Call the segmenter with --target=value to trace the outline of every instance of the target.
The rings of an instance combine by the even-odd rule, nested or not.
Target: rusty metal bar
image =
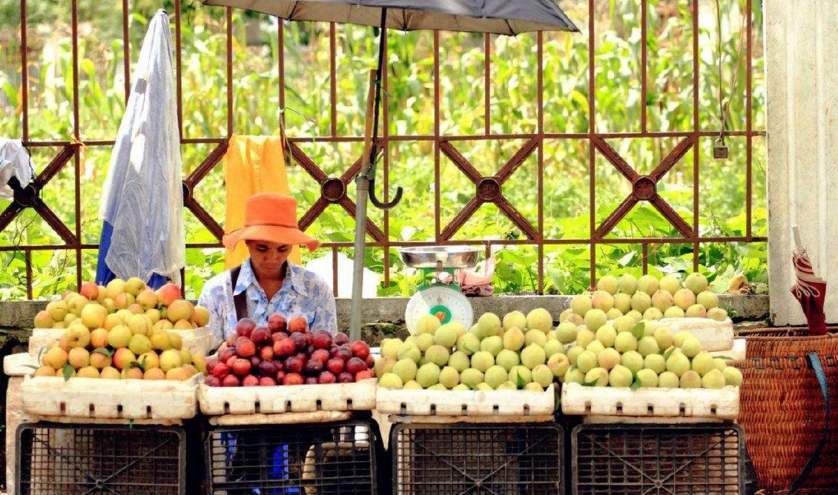
[[[278,36],[278,70],[279,114],[279,124],[280,132],[285,129],[285,81],[284,58],[284,25],[282,20],[278,19],[277,38]]]
[[[499,182],[503,183],[527,160],[536,149],[541,141],[537,138],[533,138],[524,144],[522,148],[497,172],[495,176]]]
[[[699,127],[699,93],[700,89],[699,84],[699,59],[700,55],[699,48],[699,4],[698,0],[691,0],[692,19],[693,63],[693,132],[698,133]],[[697,134],[692,138],[695,144],[693,155],[693,224],[692,229],[697,237],[700,231],[699,220],[699,198],[700,190],[699,186],[700,150],[700,142]],[[698,272],[699,245],[697,242],[693,244],[693,270]]]
[[[337,265],[338,267],[338,251],[337,247],[331,247],[332,256],[332,260],[333,272],[332,276],[333,292],[333,296],[336,297],[338,296],[338,284],[339,282]]]
[[[640,176],[619,154],[616,150],[613,149],[605,140],[598,137],[593,137],[593,144],[598,151],[627,179],[631,182],[636,181]]]
[[[484,134],[487,136],[491,135],[491,52],[491,39],[489,34],[485,32],[484,37]]]
[[[440,125],[440,38],[439,31],[434,30],[433,43],[433,66],[434,88],[434,226],[435,240],[438,241],[442,240],[440,210],[441,195],[440,190],[441,179],[440,162],[441,160]]]
[[[539,31],[536,36],[537,50],[537,133],[541,136],[538,140],[537,157],[537,208],[538,252],[537,256],[538,260],[538,283],[537,290],[539,294],[543,294],[544,290],[544,246],[543,242],[544,234],[544,141],[543,137],[544,129],[543,75],[543,32]]]
[[[442,141],[439,145],[441,150],[474,184],[478,184],[483,177],[481,173],[448,141]]]
[[[595,0],[588,0],[588,12],[589,16],[588,23],[588,101],[589,123],[588,135],[589,139],[589,218],[590,274],[590,288],[596,287],[596,205],[595,178],[596,158],[595,144],[596,134],[596,125],[595,102],[596,98],[595,87],[595,23],[596,11]]]
[[[337,112],[336,108],[337,104],[336,73],[336,27],[334,22],[331,22],[329,34],[330,46],[330,122],[331,136],[337,136]]]
[[[752,37],[753,24],[752,15],[752,0],[746,0],[746,6],[747,12],[746,17],[747,21],[746,44],[746,131],[747,135],[746,140],[746,237],[750,238],[752,235],[752,196],[753,192],[752,179],[752,145],[753,141],[752,130],[753,123],[752,106],[752,74],[753,70],[752,51],[753,42]]]
[[[32,269],[31,250],[25,250],[24,255],[26,274],[26,289],[27,299],[33,299],[33,278]]]
[[[76,274],[77,290],[81,288],[82,276],[81,249],[77,246],[81,239],[81,223],[80,156],[79,147],[75,147],[75,152],[73,156],[74,166],[74,178],[75,196],[74,200],[75,222],[75,236],[69,236],[67,231],[62,232],[64,225],[44,203],[36,204],[35,208],[38,212],[69,246],[74,246],[76,258]],[[77,0],[72,0],[71,8],[72,24],[72,68],[73,90],[73,138],[80,141],[79,74],[78,27],[78,9]]]
[[[225,7],[226,31],[226,86],[227,108],[227,138],[232,137],[234,130],[234,119],[233,108],[234,104],[233,91],[233,44],[232,7]]]
[[[389,58],[389,47],[386,42],[383,48],[384,69],[382,72],[383,95],[382,122],[382,137],[383,165],[382,163],[384,203],[388,202],[390,197],[389,184],[390,156],[390,128],[389,113],[390,95],[388,62]],[[384,265],[383,282],[385,286],[389,285],[390,277],[390,254],[388,246],[386,244],[390,239],[390,209],[383,209],[383,228],[385,236],[385,247],[383,251],[383,259]]]
[[[641,132],[647,132],[647,96],[648,92],[647,85],[648,84],[647,52],[648,39],[647,28],[648,19],[647,16],[647,0],[641,0],[640,4],[641,10],[641,99]]]
[[[649,244],[646,242],[642,242],[642,271],[643,275],[648,274],[648,254]]]
[[[128,13],[129,7],[128,0],[122,0],[122,20],[123,52],[123,60],[124,92],[125,104],[127,105],[130,94],[131,85],[130,76],[130,45],[129,30]]]
[[[483,202],[476,198],[472,198],[456,215],[440,234],[441,239],[446,241],[450,240],[457,231],[479,208]]]
[[[228,142],[223,142],[218,145],[202,162],[199,166],[195,168],[189,176],[184,181],[184,183],[190,190],[197,186],[199,182],[201,182],[206,175],[210,173],[215,166],[222,160],[228,148]]]
[[[22,108],[22,139],[24,143],[29,142],[28,95],[28,65],[27,52],[28,48],[27,39],[27,7],[26,0],[20,0],[20,14],[21,24],[20,28],[21,46],[21,86]]]
[[[176,100],[179,135],[182,143],[184,142],[183,127],[182,104],[182,63],[181,59],[182,55],[181,24],[181,9],[180,0],[174,0],[175,18],[175,50],[176,72],[176,90],[177,98]]]

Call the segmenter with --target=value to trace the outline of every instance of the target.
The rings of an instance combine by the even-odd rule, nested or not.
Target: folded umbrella
[[[153,287],[159,287],[169,279],[181,286],[180,270],[184,267],[184,244],[181,163],[171,36],[167,14],[161,9],[152,19],[143,42],[130,97],[117,136],[104,189],[100,213],[103,222],[96,278],[97,283],[104,284],[115,277],[123,278],[139,277]]]
[[[824,307],[826,292],[826,281],[815,274],[813,267],[805,248],[803,248],[800,240],[798,228],[794,227],[795,248],[792,259],[797,279],[797,283],[791,288],[791,292],[800,303],[807,321],[810,335],[823,335],[827,334],[825,318]]]

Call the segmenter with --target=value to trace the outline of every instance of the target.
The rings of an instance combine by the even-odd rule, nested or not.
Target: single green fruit
[[[460,382],[465,385],[472,389],[476,388],[478,384],[483,382],[484,374],[480,371],[474,368],[469,368],[460,373]]]
[[[434,363],[427,363],[420,367],[417,372],[416,381],[424,388],[428,388],[439,383],[440,367]]]
[[[632,373],[636,373],[645,366],[644,358],[637,352],[632,350],[621,355],[620,364],[632,371]]]
[[[681,288],[681,284],[680,279],[676,276],[671,274],[665,276],[660,280],[659,285],[660,289],[668,292],[673,295],[674,293]]]
[[[615,277],[610,275],[606,275],[597,281],[597,289],[600,291],[605,291],[610,294],[615,294],[619,287],[619,282]]]
[[[397,360],[398,354],[402,344],[401,340],[397,339],[383,339],[381,346],[381,353],[382,357]]]
[[[619,353],[615,349],[611,348],[607,348],[600,352],[597,357],[599,366],[607,370],[610,370],[617,366],[621,361],[621,357]]]
[[[576,325],[570,322],[564,322],[559,324],[555,332],[558,341],[563,344],[567,344],[572,342],[576,340],[578,331]],[[517,348],[512,350],[518,350]]]
[[[696,302],[701,305],[705,307],[708,311],[714,308],[718,307],[718,297],[715,293],[706,290],[699,293],[696,298]]]
[[[579,355],[576,360],[576,365],[582,373],[586,373],[598,365],[597,355],[595,353],[586,350]]]
[[[629,369],[621,365],[616,365],[609,373],[608,383],[613,387],[627,387],[631,386],[633,379],[633,374]]]
[[[513,311],[508,313],[503,317],[502,324],[504,331],[508,331],[512,328],[519,328],[517,329],[525,328],[527,323],[526,316],[522,312],[518,311]]]
[[[614,320],[624,315],[619,309],[615,308],[612,308],[606,312],[606,315],[609,320]]]
[[[434,335],[429,333],[423,333],[415,336],[415,344],[418,349],[422,352],[427,351],[434,343]]]
[[[472,333],[466,333],[458,339],[457,350],[462,352],[468,356],[472,355],[480,350],[480,340],[478,336]]]
[[[665,350],[672,346],[673,342],[672,334],[669,328],[665,327],[660,327],[655,330],[654,335],[655,340],[657,341],[658,347],[661,350]]]
[[[593,294],[592,303],[593,307],[602,311],[606,313],[611,310],[614,306],[614,299],[613,295],[605,291],[599,290]]]
[[[449,366],[445,366],[440,372],[438,377],[439,383],[443,385],[447,389],[451,389],[458,385],[460,380],[459,377],[459,372],[454,368]]]
[[[740,370],[731,366],[729,366],[724,368],[722,372],[726,385],[735,386],[740,386],[742,382],[743,378],[742,374]]]
[[[485,338],[481,342],[481,351],[486,351],[495,356],[504,348],[502,338],[498,336],[493,336]]]
[[[658,386],[658,377],[657,373],[653,370],[646,368],[639,370],[636,374],[636,378],[639,385],[644,388],[654,388]]]
[[[697,318],[702,318],[706,317],[706,311],[705,307],[699,304],[694,304],[687,308],[685,313],[686,317]]]
[[[445,366],[448,362],[450,356],[449,352],[447,348],[439,344],[434,344],[427,350],[424,356],[429,361],[439,366]]]
[[[398,376],[393,373],[385,373],[379,380],[379,385],[384,388],[391,389],[403,389],[403,382]]]
[[[406,344],[402,345],[397,356],[399,360],[407,358],[411,359],[417,363],[421,360],[422,356],[421,352],[416,345],[404,343]]]
[[[708,310],[707,317],[714,320],[719,321],[724,321],[728,319],[728,315],[725,309],[718,307]]]
[[[628,294],[624,293],[619,293],[614,296],[614,306],[612,310],[616,309],[625,314],[631,310],[631,302],[632,296]]]
[[[484,375],[484,382],[494,389],[497,389],[502,383],[507,381],[509,376],[507,370],[501,366],[497,365],[494,365],[487,370]]]
[[[577,345],[573,347],[567,351],[567,355],[568,359],[572,365],[576,365],[577,359],[579,355],[586,350],[582,347]]]
[[[698,294],[706,290],[708,286],[708,282],[705,276],[699,273],[692,273],[684,280],[684,286],[694,293],[694,294]]]
[[[589,329],[582,327],[577,334],[576,345],[585,348],[589,344],[596,339],[595,334]]]
[[[454,368],[459,372],[461,372],[466,369],[470,366],[470,362],[469,358],[466,354],[461,351],[455,351],[449,358],[448,365]]]
[[[516,365],[520,364],[519,354],[513,351],[507,349],[503,349],[497,356],[495,360],[496,364],[504,368],[507,372],[511,370]]]
[[[622,293],[630,295],[634,294],[637,289],[638,282],[636,278],[629,274],[623,274],[618,281],[618,290]]]
[[[509,381],[514,382],[519,389],[524,387],[528,383],[532,382],[532,373],[528,367],[520,365],[512,368],[509,373]]]
[[[601,352],[605,349],[605,346],[598,340],[593,340],[586,348],[586,350],[588,350],[595,353],[595,354],[599,354]]]
[[[415,390],[422,389],[421,385],[417,382],[414,380],[412,380],[404,384],[403,389],[408,390]]]
[[[528,313],[526,317],[527,324],[527,328],[540,330],[545,333],[553,329],[553,318],[547,310],[543,308],[535,308]]]
[[[680,384],[679,377],[674,373],[669,371],[665,371],[658,376],[658,387],[663,388],[679,388]]]
[[[399,377],[403,384],[415,379],[418,370],[417,365],[412,359],[406,358],[396,362],[391,371],[391,372]]]
[[[703,351],[700,352],[692,358],[691,369],[699,373],[702,377],[706,375],[710,370],[716,369],[715,364],[712,357],[708,352]]]
[[[532,377],[533,381],[545,388],[549,386],[554,380],[554,375],[548,366],[542,364],[535,367],[532,371]]]
[[[631,305],[632,309],[642,313],[649,309],[652,305],[651,297],[647,293],[643,292],[636,292],[632,297],[631,301]]]
[[[521,331],[519,327],[512,327],[504,332],[502,339],[503,347],[506,349],[513,351],[519,351],[524,346],[525,340],[525,334]]]
[[[541,385],[535,382],[530,382],[523,387],[523,389],[527,391],[538,392],[542,392],[544,391]]]
[[[490,352],[484,351],[480,351],[471,356],[471,367],[485,373],[485,371],[495,364],[494,358]]]
[[[609,376],[608,371],[602,368],[597,367],[590,370],[586,373],[584,382],[586,385],[601,386],[608,386]]]
[[[499,335],[502,327],[502,323],[498,316],[493,313],[483,313],[478,320],[477,324],[481,338],[485,338],[490,336]]]
[[[524,349],[521,354],[521,361],[523,365],[532,370],[536,365],[543,364],[546,362],[546,355],[543,348],[535,344],[531,344]]]
[[[715,358],[713,359],[715,368],[723,372],[725,368],[726,370],[727,364],[723,358]]]
[[[551,356],[564,350],[564,346],[557,340],[549,340],[544,344],[543,348],[546,356]]]
[[[588,311],[592,310],[592,304],[590,296],[585,294],[579,295],[573,297],[571,301],[570,308],[576,314],[582,317],[584,317]]]
[[[547,366],[553,373],[555,377],[559,378],[565,375],[566,371],[570,367],[570,363],[567,356],[560,353],[552,355],[549,359],[548,357]]]
[[[434,334],[434,343],[448,349],[453,348],[459,336],[457,329],[454,325],[449,323],[439,327]]]
[[[644,359],[644,368],[650,369],[659,374],[666,371],[666,360],[662,355],[658,354],[649,354]]]
[[[578,368],[569,368],[562,379],[562,383],[576,383],[583,384],[585,376]]]
[[[507,381],[498,386],[497,390],[517,390],[517,388],[515,384],[509,381]]]
[[[614,347],[618,352],[623,353],[630,351],[635,351],[637,348],[638,342],[632,333],[628,332],[620,332],[617,336],[614,342]]]
[[[607,317],[604,310],[599,309],[592,309],[586,313],[584,317],[584,321],[587,328],[592,331],[595,331],[608,322]]]
[[[599,342],[605,347],[613,347],[617,334],[616,330],[609,323],[600,327],[596,332],[596,337]]]
[[[652,305],[656,308],[663,313],[675,304],[671,293],[665,290],[659,290],[652,295]]]
[[[634,319],[630,316],[625,315],[615,320],[613,325],[618,333],[631,332],[635,329],[636,323]]]
[[[684,318],[685,316],[684,310],[677,306],[672,306],[664,312],[664,318]]]
[[[682,352],[673,352],[666,361],[667,370],[676,374],[679,378],[687,371],[690,369],[690,360]]]
[[[690,335],[690,336],[686,338],[680,348],[684,354],[689,358],[695,357],[701,350],[701,345],[699,341],[694,337]]]
[[[685,389],[690,388],[701,388],[702,384],[702,379],[700,375],[696,372],[692,370],[688,370],[682,374],[680,378],[680,387]]]
[[[722,372],[714,368],[702,377],[701,381],[704,388],[711,389],[720,389],[724,387],[726,383],[726,378]]]
[[[547,335],[541,331],[537,329],[533,329],[527,331],[525,335],[525,346],[528,346],[534,344],[542,346],[547,342]]]
[[[637,290],[644,292],[650,296],[654,294],[658,289],[659,283],[656,277],[647,274],[642,276],[638,279]]]
[[[646,310],[643,314],[643,319],[652,321],[657,320],[663,318],[663,314],[658,308],[654,307],[650,307],[650,308]]]
[[[644,358],[651,354],[658,354],[660,351],[657,341],[654,337],[642,337],[638,343],[637,350]]]

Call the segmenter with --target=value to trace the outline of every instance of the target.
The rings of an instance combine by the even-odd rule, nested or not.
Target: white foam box
[[[576,383],[563,384],[561,396],[561,408],[565,415],[593,415],[610,416],[672,418],[687,417],[729,420],[737,419],[739,411],[739,387],[727,386],[721,389],[640,388],[633,390],[627,387],[598,387],[586,386]]]
[[[193,418],[197,412],[197,387],[203,376],[198,374],[188,380],[182,381],[129,379],[119,380],[73,377],[67,380],[62,377],[39,377],[27,376],[21,387],[23,408],[28,414],[44,416],[87,418],[140,419],[163,420]]]
[[[34,373],[38,366],[36,359],[27,352],[21,353],[11,354],[4,357],[3,364],[3,371],[6,376],[25,376]]]
[[[673,335],[683,332],[689,332],[698,339],[704,351],[719,351],[733,348],[734,334],[732,320],[719,321],[707,318],[665,318],[658,321],[660,325],[670,328]]]
[[[367,411],[375,408],[377,383],[375,377],[354,383],[346,383],[282,386],[222,387],[211,387],[201,383],[198,389],[198,400],[201,412],[207,415],[273,414],[295,412],[333,411],[339,412],[352,411]]]
[[[207,327],[183,330],[173,329],[167,331],[174,332],[180,335],[182,340],[182,347],[189,350],[192,354],[205,356],[212,349],[213,339],[212,334]],[[32,330],[32,333],[29,339],[29,354],[33,357],[37,359],[42,350],[49,347],[55,342],[61,338],[64,333],[64,329],[47,329],[37,328]]]
[[[379,386],[376,403],[378,413],[399,416],[535,416],[553,415],[555,409],[555,390],[553,385],[543,392],[518,390],[463,391],[385,389]]]

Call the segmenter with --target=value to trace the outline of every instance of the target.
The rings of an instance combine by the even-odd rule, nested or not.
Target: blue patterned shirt
[[[208,308],[210,315],[209,327],[213,332],[217,343],[235,332],[237,318],[233,297],[246,290],[248,315],[259,325],[266,325],[268,316],[276,312],[282,314],[288,319],[298,316],[304,316],[312,330],[326,330],[333,334],[337,333],[336,307],[331,288],[314,273],[289,262],[286,276],[281,287],[269,301],[266,294],[257,281],[249,259],[242,264],[235,288],[232,289],[230,271],[226,271],[210,279],[205,285],[198,301],[199,305]]]

